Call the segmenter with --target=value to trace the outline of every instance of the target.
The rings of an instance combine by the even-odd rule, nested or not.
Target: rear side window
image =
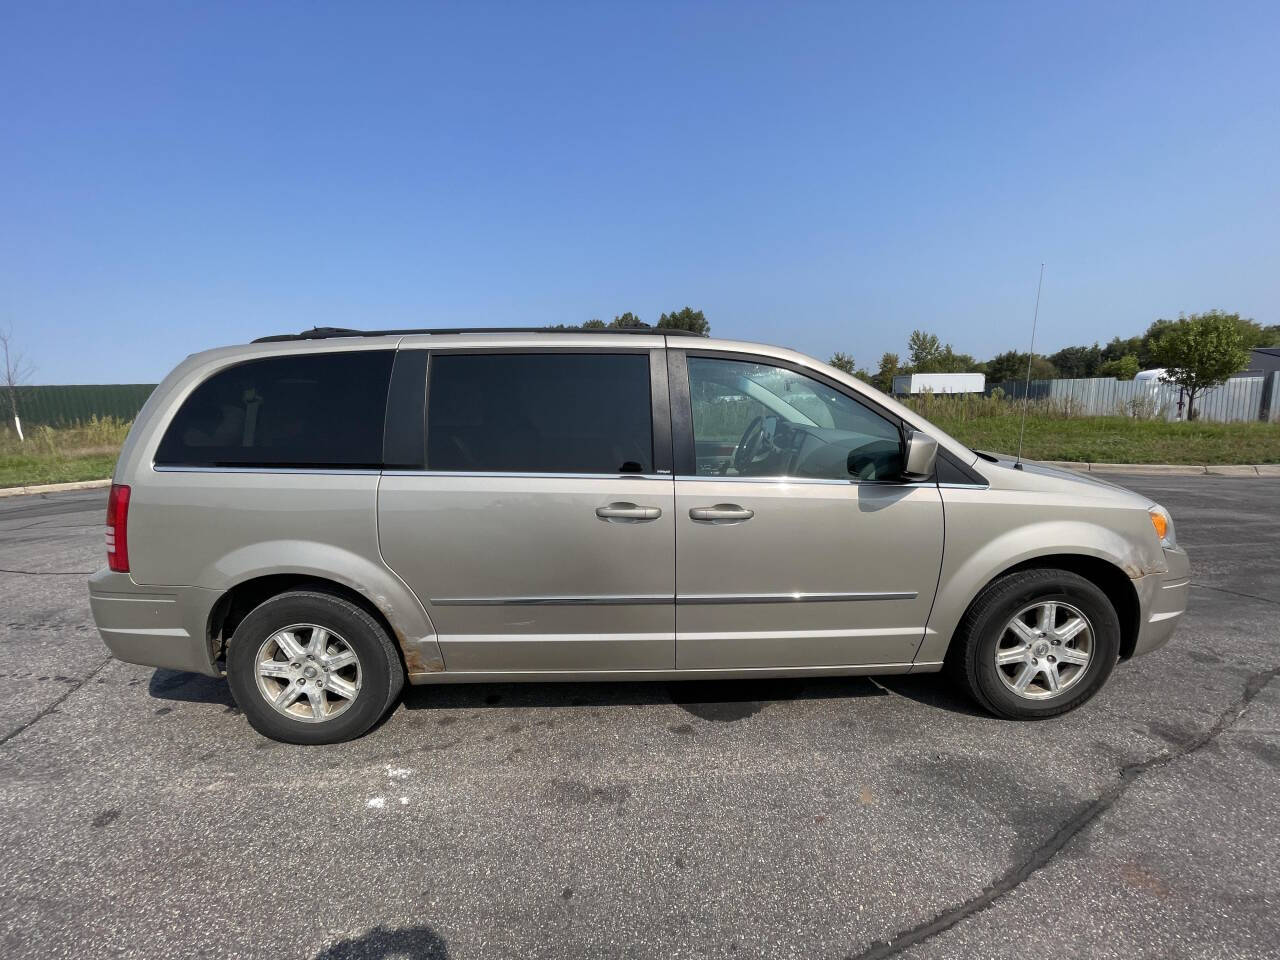
[[[541,473],[648,473],[653,471],[653,441],[648,354],[517,354],[497,353],[473,355],[438,353],[431,356],[428,378],[427,468],[438,471]]]
[[[380,467],[387,392],[394,351],[384,350],[289,355],[248,361],[217,372],[191,392],[170,424],[157,450],[156,465],[217,467],[230,466],[317,468],[376,468]]]

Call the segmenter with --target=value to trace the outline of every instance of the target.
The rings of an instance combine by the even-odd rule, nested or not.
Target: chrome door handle
[[[608,522],[622,522],[633,523],[653,521],[662,516],[660,507],[641,506],[628,502],[616,502],[595,509],[595,513],[597,517]]]
[[[689,512],[690,518],[696,521],[724,524],[744,522],[754,517],[754,511],[735,504],[718,504],[710,507],[699,507],[691,508]]]

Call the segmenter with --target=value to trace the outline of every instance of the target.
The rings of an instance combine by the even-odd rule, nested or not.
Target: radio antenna
[[[1029,389],[1031,378],[1038,313],[1045,264],[1042,262],[1039,275],[1031,335],[1031,341],[1028,359],[1026,379],[1024,390],[1023,405],[1016,462],[1014,465],[1015,469],[1022,469],[1022,453],[1029,399]]]

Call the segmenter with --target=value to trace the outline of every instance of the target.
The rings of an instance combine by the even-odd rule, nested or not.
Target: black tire
[[[237,704],[255,730],[270,739],[293,744],[313,745],[345,742],[363,735],[382,718],[403,689],[404,670],[390,637],[382,626],[364,609],[340,596],[316,590],[299,590],[278,595],[257,606],[238,624],[227,651],[228,682]],[[258,684],[257,654],[264,643],[277,632],[295,624],[316,624],[341,638],[358,657],[360,682],[358,693],[342,711],[329,719],[309,721],[288,717],[270,704]]]
[[[1083,704],[1103,686],[1117,662],[1120,645],[1120,624],[1115,608],[1106,594],[1097,585],[1074,573],[1057,569],[1033,569],[1007,574],[986,587],[963,616],[948,653],[947,668],[981,707],[1002,718],[1023,720],[1040,719],[1061,715]],[[1092,649],[1088,664],[1083,667],[1079,676],[1058,695],[1041,693],[1046,699],[1027,699],[1011,690],[1002,679],[994,658],[1007,624],[1023,609],[1042,600],[1069,603],[1085,615],[1091,629]],[[1015,673],[1016,667],[1004,668]]]

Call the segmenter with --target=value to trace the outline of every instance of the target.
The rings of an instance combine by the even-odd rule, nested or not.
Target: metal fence
[[[1121,414],[1174,420],[1179,418],[1179,401],[1183,403],[1181,412],[1185,417],[1185,394],[1178,385],[1148,380],[1119,381],[1112,377],[1030,381],[1029,397],[1033,400],[1041,400],[1060,405],[1067,412],[1081,416]],[[1195,401],[1198,418],[1205,421],[1222,422],[1263,420],[1280,423],[1280,372],[1262,376],[1236,378],[1199,395]],[[1019,399],[1028,394],[1026,381],[1005,381],[987,384],[987,394],[999,389],[1008,397]]]
[[[110,384],[106,385],[70,385],[24,386],[16,388],[18,413],[25,428],[46,425],[53,427],[69,426],[78,422],[82,423],[94,418],[112,417],[127,421],[132,420],[155,388],[156,384]],[[12,416],[7,392],[0,392],[0,413],[6,421]]]

